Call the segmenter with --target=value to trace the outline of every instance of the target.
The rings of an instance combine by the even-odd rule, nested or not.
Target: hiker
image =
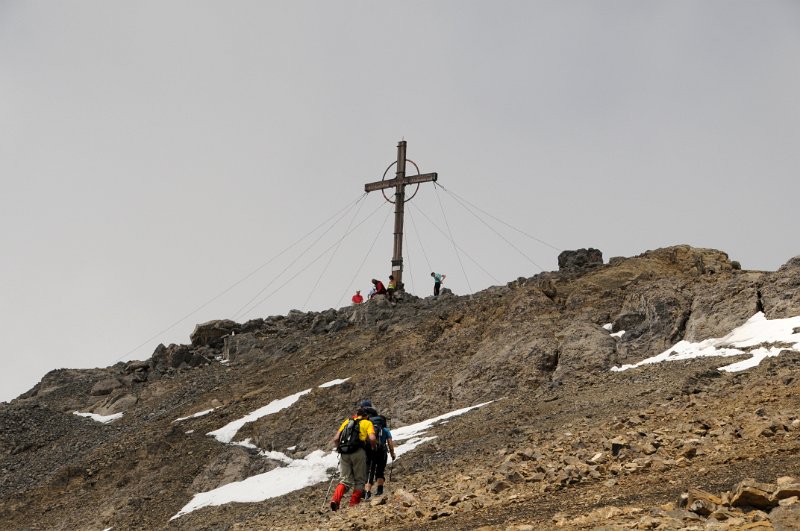
[[[381,281],[376,279],[372,279],[371,281],[374,287],[375,291],[374,293],[371,293],[370,298],[371,299],[376,295],[386,295],[387,291],[384,285]]]
[[[387,289],[387,298],[390,302],[394,302],[395,298],[394,299],[394,294],[397,288],[397,283],[393,275],[389,275],[389,281]]]
[[[394,461],[396,457],[392,435],[388,427],[386,418],[379,415],[369,417],[376,431],[377,443],[376,448],[368,451],[368,471],[367,480],[365,486],[365,499],[370,499],[372,495],[371,488],[374,482],[376,486],[376,491],[375,496],[379,496],[383,495],[385,479],[385,470],[389,453]]]
[[[434,278],[434,297],[438,297],[440,289],[442,283],[446,277],[446,275],[433,272],[432,271],[430,276]]]
[[[379,414],[377,410],[373,406],[371,400],[366,399],[357,403],[357,407],[365,411],[369,417],[378,416]]]
[[[352,299],[353,304],[357,305],[362,303],[364,299],[362,295],[360,294],[360,290],[357,290],[355,294],[352,298],[351,301]]]
[[[348,505],[352,506],[357,505],[361,500],[367,477],[366,447],[375,447],[377,441],[373,424],[368,419],[368,412],[362,408],[357,411],[356,416],[344,420],[334,436],[332,442],[340,454],[340,482],[335,489],[330,504],[331,511],[339,510],[341,500],[344,494],[349,488],[354,489]]]

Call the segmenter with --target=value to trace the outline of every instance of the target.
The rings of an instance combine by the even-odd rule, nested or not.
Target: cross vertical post
[[[394,201],[386,200],[395,203],[395,213],[393,255],[391,262],[391,270],[397,285],[397,291],[404,291],[404,285],[402,280],[403,268],[402,246],[403,238],[404,212],[404,205],[407,200],[405,196],[405,186],[413,184],[419,184],[425,182],[435,182],[439,178],[437,173],[418,174],[408,177],[406,175],[406,151],[407,145],[405,140],[401,140],[397,146],[397,161],[391,165],[396,165],[395,178],[388,181],[384,180],[366,184],[364,189],[367,193],[391,188],[395,188]],[[411,195],[412,199],[416,192]]]
[[[403,181],[405,177],[406,155],[406,141],[403,140],[398,143],[397,150],[397,165],[396,178],[397,184],[395,190],[395,214],[393,255],[391,263],[391,270],[399,290],[403,290],[402,274],[403,270],[402,245],[403,235],[405,192],[405,184]]]

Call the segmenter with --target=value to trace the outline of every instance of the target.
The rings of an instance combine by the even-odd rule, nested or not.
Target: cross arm
[[[386,181],[381,181],[365,184],[365,192],[370,192],[384,189],[393,188],[399,185],[408,185],[426,182],[435,182],[438,178],[438,174],[436,172],[406,177],[398,180],[397,178]]]

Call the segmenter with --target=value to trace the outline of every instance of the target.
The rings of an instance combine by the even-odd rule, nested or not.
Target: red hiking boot
[[[345,484],[339,483],[334,491],[333,496],[330,503],[330,507],[333,512],[339,509],[341,500],[343,496],[347,489],[347,487]]]
[[[350,501],[349,506],[354,506],[358,504],[361,500],[362,495],[362,491],[360,490],[355,490],[352,495]]]

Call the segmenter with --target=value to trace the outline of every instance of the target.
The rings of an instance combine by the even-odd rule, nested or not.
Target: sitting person
[[[386,295],[387,291],[384,285],[381,281],[376,279],[372,279],[371,281],[374,286],[375,292],[370,294],[370,299],[377,295]]]

